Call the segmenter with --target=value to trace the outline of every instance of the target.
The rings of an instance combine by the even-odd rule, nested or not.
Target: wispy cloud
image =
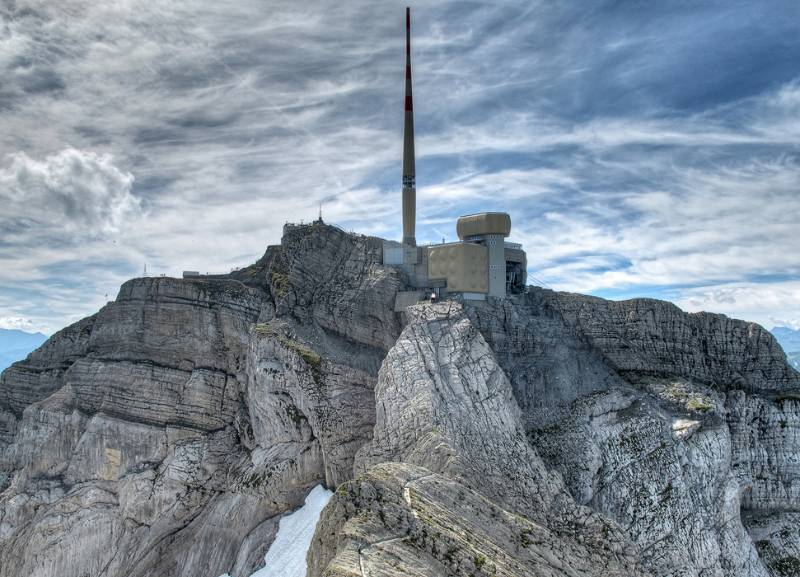
[[[737,282],[693,288],[682,291],[675,299],[678,305],[690,311],[711,310],[724,313],[737,318],[746,318],[759,322],[768,328],[775,326],[784,326],[800,330],[800,320],[797,315],[800,310],[800,280],[790,280],[781,282],[768,281],[755,283]]]
[[[48,331],[98,308],[125,278],[138,274],[145,262],[153,273],[179,274],[182,269],[223,271],[252,261],[279,238],[284,221],[314,218],[321,200],[326,218],[353,229],[394,238],[399,235],[399,166],[402,123],[403,4],[298,2],[145,0],[114,2],[11,0],[0,7],[0,316],[27,319]],[[798,279],[796,224],[800,149],[800,5],[790,0],[767,5],[717,2],[690,4],[544,2],[462,3],[438,0],[414,10],[414,63],[418,161],[419,239],[453,238],[456,215],[483,209],[509,210],[516,237],[527,245],[532,276],[560,288],[609,294],[647,294],[723,311],[737,310],[702,293],[736,285],[752,292]],[[740,310],[754,318],[800,319],[796,308],[774,306]]]

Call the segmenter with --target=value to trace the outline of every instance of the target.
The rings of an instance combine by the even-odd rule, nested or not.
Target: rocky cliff
[[[773,338],[758,326],[710,314],[687,314],[670,304],[646,299],[616,302],[534,288],[498,303],[416,305],[403,314],[393,313],[395,295],[406,284],[401,272],[381,266],[381,241],[318,224],[286,227],[283,240],[251,266],[223,277],[190,279],[148,278],[132,280],[97,314],[61,331],[25,360],[4,371],[0,385],[0,577],[13,576],[247,576],[258,566],[283,514],[298,507],[311,487],[321,482],[338,490],[322,516],[309,556],[310,576],[485,575],[578,575],[771,576],[800,575],[800,464],[800,379]]]

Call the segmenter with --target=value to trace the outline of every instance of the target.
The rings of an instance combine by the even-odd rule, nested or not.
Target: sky
[[[179,276],[184,269],[221,273],[252,262],[280,238],[284,222],[315,219],[321,202],[325,220],[356,231],[399,240],[404,68],[404,3],[369,0],[338,2],[243,0],[0,0],[0,327],[51,332],[94,312],[115,296],[122,281],[142,274]],[[487,210],[510,212],[513,238],[527,248],[530,284],[618,299],[642,296],[671,300],[688,311],[708,310],[763,324],[800,328],[800,4],[796,0],[457,2],[433,0],[412,8],[412,54],[417,162],[417,238],[420,243],[454,240],[458,215]]]

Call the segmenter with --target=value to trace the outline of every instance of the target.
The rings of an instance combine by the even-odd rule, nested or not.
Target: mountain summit
[[[403,270],[382,266],[383,240],[344,232],[319,222],[285,227],[282,242],[249,267],[218,277],[133,279],[122,286],[116,299],[94,315],[58,332],[30,356],[3,372],[0,384],[0,577],[249,576],[261,563],[282,516],[298,508],[319,483],[337,491],[322,515],[308,555],[309,576],[516,575],[789,576],[800,566],[800,476],[796,456],[800,448],[800,375],[789,367],[775,337],[757,325],[707,313],[688,314],[669,303],[644,298],[620,302],[529,287],[521,294],[478,302],[450,299],[396,308],[396,295],[409,287]]]

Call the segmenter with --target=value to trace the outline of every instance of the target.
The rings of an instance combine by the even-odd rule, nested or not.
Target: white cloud
[[[297,2],[148,0],[113,2],[21,0],[0,7],[0,193],[2,200],[0,262],[0,314],[60,323],[94,311],[123,279],[138,274],[145,262],[153,273],[179,274],[182,268],[221,271],[251,262],[279,238],[284,221],[316,218],[318,201],[324,200],[325,219],[359,231],[391,237],[399,235],[399,170],[402,121],[402,4]],[[554,6],[525,2],[455,4],[438,0],[414,10],[414,56],[418,165],[418,239],[453,237],[455,215],[487,208],[511,211],[515,239],[525,242],[533,274],[558,287],[573,290],[701,284],[715,286],[756,276],[798,275],[797,213],[800,83],[772,80],[770,89],[683,111],[658,101],[649,74],[688,70],[687,61],[667,62],[687,41],[714,32],[711,25],[685,34],[668,25],[670,10],[656,18],[661,31],[617,13],[610,28],[599,9],[588,13],[577,3]],[[717,44],[722,52],[740,44],[722,36]],[[749,87],[754,77],[741,75],[739,82]]]
[[[4,208],[0,221],[4,236],[10,231],[11,241],[16,244],[35,241],[36,237],[58,235],[64,240],[80,237],[95,237],[117,232],[141,214],[140,201],[131,194],[133,175],[121,171],[115,166],[111,155],[67,148],[42,160],[30,158],[25,152],[11,153],[9,166],[0,169],[0,200]]]
[[[648,176],[639,177],[641,181],[657,180],[660,189],[603,193],[610,212],[601,217],[592,209],[549,213],[542,219],[516,228],[515,235],[531,248],[529,261],[534,274],[563,289],[585,291],[636,286],[666,286],[682,284],[718,284],[727,280],[759,275],[800,275],[800,235],[796,234],[800,209],[800,164],[793,158],[779,157],[723,166],[706,166],[703,170],[669,165]],[[613,256],[625,265],[603,265],[597,262],[598,255]]]
[[[747,283],[731,283],[701,287],[676,291],[674,301],[680,306],[689,312],[706,311],[718,312],[737,318],[743,318],[757,322],[769,329],[777,325],[800,329],[800,281],[786,281],[781,282]]]
[[[5,317],[0,317],[0,328],[7,329],[13,329],[28,332],[38,332],[41,328],[28,318],[4,316]]]
[[[769,319],[773,327],[784,327],[792,329],[800,332],[800,318],[794,319],[789,319],[777,318],[771,315],[770,314]]]

